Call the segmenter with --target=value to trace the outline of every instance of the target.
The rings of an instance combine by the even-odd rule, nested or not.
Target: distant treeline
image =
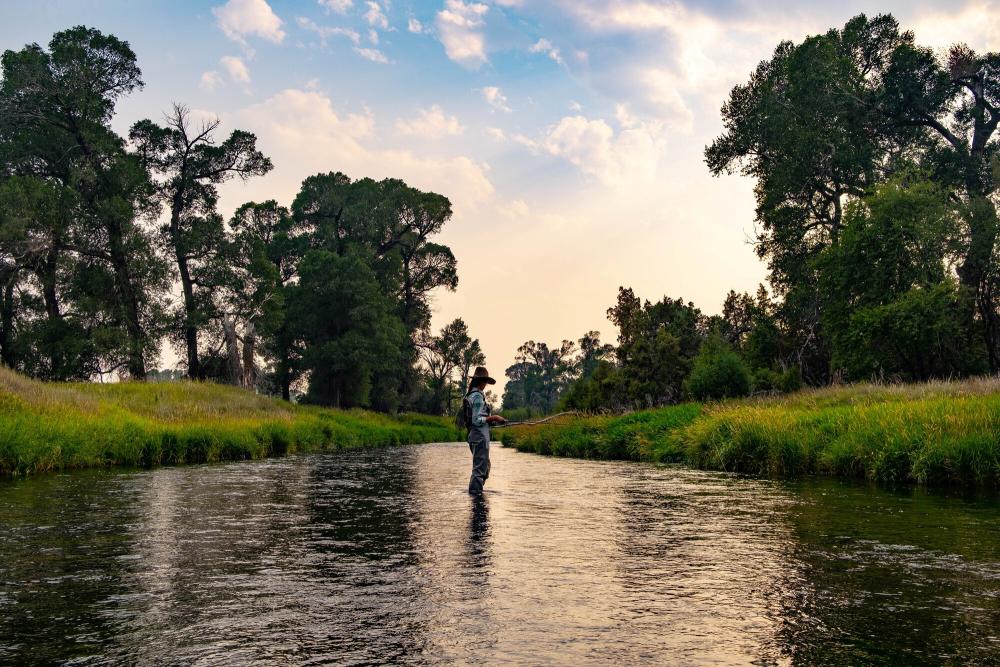
[[[721,109],[725,130],[704,152],[712,174],[739,172],[755,179],[758,255],[768,263],[771,291],[728,295],[721,316],[706,317],[692,304],[666,298],[657,303],[643,302],[623,288],[608,317],[621,331],[616,348],[600,344],[592,334],[554,350],[529,340],[509,370],[504,407],[551,411],[557,404],[593,410],[624,408],[791,389],[839,380],[914,380],[967,376],[1000,370],[1000,265],[996,192],[1000,176],[996,132],[1000,119],[1000,53],[979,54],[960,43],[941,54],[922,46],[889,15],[857,16],[842,27],[797,43],[781,42],[770,59],[760,63],[746,84],[736,86]]]
[[[151,368],[165,339],[180,352],[186,376],[236,384],[287,397],[300,391],[306,401],[337,406],[368,406],[385,411],[408,409],[439,413],[450,408],[456,375],[484,358],[461,319],[447,326],[439,337],[430,335],[428,293],[437,288],[456,289],[458,278],[452,250],[431,240],[451,217],[451,204],[444,196],[417,190],[398,180],[353,180],[338,172],[308,177],[289,209],[273,201],[243,204],[227,222],[217,211],[219,183],[260,176],[273,169],[270,159],[257,149],[255,135],[239,130],[217,137],[218,120],[195,120],[185,107],[175,104],[162,125],[142,119],[122,138],[109,127],[117,100],[143,86],[135,55],[126,42],[83,26],[57,33],[46,49],[35,44],[3,53],[0,89],[0,358],[7,367],[47,380],[88,380],[107,374],[136,379],[171,375]]]

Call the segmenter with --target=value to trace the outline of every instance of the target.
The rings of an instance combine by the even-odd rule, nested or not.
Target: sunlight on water
[[[469,450],[458,443],[136,472],[82,472],[0,483],[0,662],[40,661],[193,663],[311,662],[497,663],[798,663],[988,661],[1000,650],[1000,510],[995,500],[950,498],[912,490],[895,493],[826,481],[787,483],[751,480],[678,468],[546,458],[494,448],[489,492],[478,501],[465,494]]]

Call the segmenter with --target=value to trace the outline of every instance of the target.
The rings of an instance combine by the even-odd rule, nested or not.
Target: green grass
[[[19,475],[60,469],[117,465],[144,466],[252,459],[319,450],[457,440],[457,432],[449,418],[420,415],[389,416],[358,410],[335,410],[295,405],[227,386],[195,382],[95,384],[73,383],[59,384],[37,382],[0,367],[0,475]]]
[[[779,398],[733,401],[707,405],[684,404],[617,417],[568,418],[552,424],[512,428],[501,431],[503,443],[523,451],[566,456],[688,463],[701,468],[779,477],[821,474],[862,478],[888,483],[913,482],[940,485],[952,484],[1000,486],[1000,378],[905,385],[855,385],[805,391]]]

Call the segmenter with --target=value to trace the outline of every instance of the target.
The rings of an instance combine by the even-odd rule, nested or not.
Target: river
[[[827,480],[776,482],[646,464],[569,460],[522,454],[494,445],[489,492],[478,502],[465,494],[470,456],[463,444],[438,444],[154,470],[83,471],[0,482],[0,663],[272,664],[465,663],[853,664],[992,663],[1000,656],[1000,505],[995,498],[950,496],[910,488],[893,492]]]

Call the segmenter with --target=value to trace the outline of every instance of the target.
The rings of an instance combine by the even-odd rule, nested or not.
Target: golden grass
[[[294,405],[228,386],[194,382],[102,384],[37,382],[0,366],[0,474],[21,474],[74,467],[175,464],[254,458],[330,448],[403,444],[457,439],[450,419],[415,415],[388,416],[359,410],[344,411]]]
[[[1000,379],[992,377],[905,385],[858,384],[806,390],[788,396],[740,400],[708,405],[687,404],[616,417],[593,417],[551,426],[514,428],[502,435],[505,443],[522,450],[582,457],[685,462],[699,467],[772,476],[822,474],[861,477],[887,482],[1000,485]]]

